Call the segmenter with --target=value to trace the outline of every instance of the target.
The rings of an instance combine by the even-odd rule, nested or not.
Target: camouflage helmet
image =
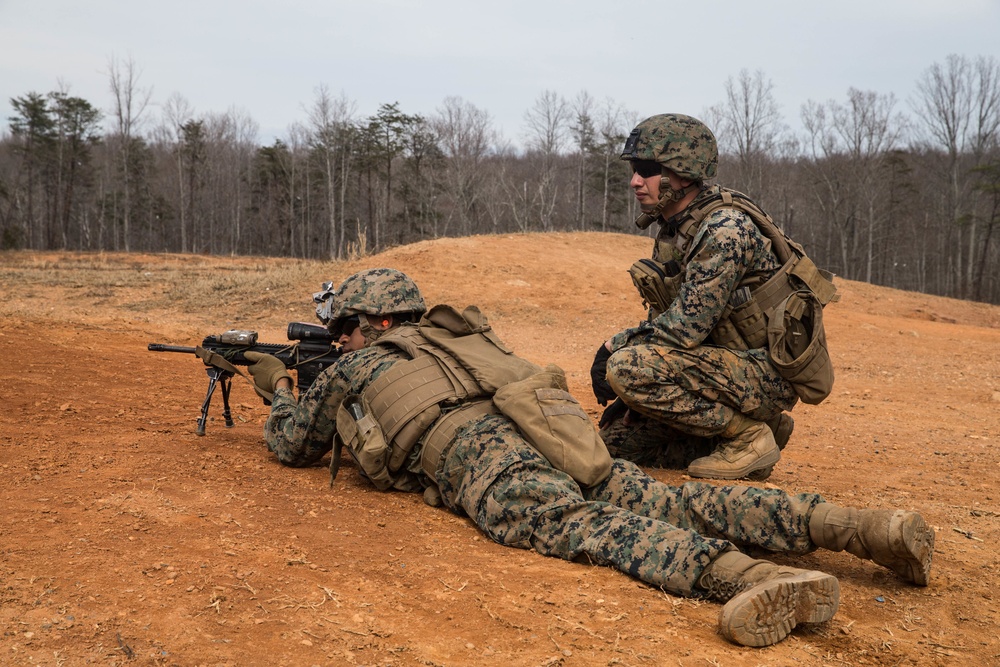
[[[718,160],[718,149],[715,137],[711,130],[698,119],[680,114],[659,114],[643,120],[632,131],[627,139],[621,156],[621,160],[646,160],[653,161],[682,177],[698,182],[704,181],[716,175]]]
[[[334,311],[331,318],[330,327],[334,326],[337,322],[352,316],[362,314],[379,315],[411,313],[422,314],[427,310],[416,284],[402,272],[389,268],[378,268],[358,272],[348,277],[337,289],[333,297]]]

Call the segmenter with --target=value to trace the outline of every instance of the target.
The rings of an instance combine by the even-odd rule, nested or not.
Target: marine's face
[[[667,196],[659,213],[663,218],[668,218],[684,210],[697,194],[693,192],[683,196],[682,191],[693,183],[689,180],[682,178],[670,170],[661,169],[657,163],[650,161],[632,161],[634,171],[630,184],[640,205],[641,210],[648,213],[660,203],[661,196]]]
[[[352,316],[345,320],[342,328],[342,332],[338,340],[338,344],[340,345],[343,352],[349,352],[359,350],[363,348],[365,344],[365,339],[359,325],[359,320],[358,316]]]
[[[642,210],[648,211],[658,204],[660,193],[661,169],[659,164],[655,162],[642,160],[632,160],[631,165],[634,172],[629,184],[632,188]]]

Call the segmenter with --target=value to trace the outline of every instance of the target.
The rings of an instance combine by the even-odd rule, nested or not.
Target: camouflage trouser
[[[456,512],[467,514],[495,542],[569,560],[588,559],[593,563],[612,566],[629,575],[678,595],[696,595],[695,585],[706,565],[731,545],[781,552],[805,553],[815,548],[808,534],[809,515],[822,498],[814,494],[790,495],[778,490],[690,482],[677,488],[657,481],[627,461],[615,459],[609,478],[594,487],[582,489],[570,476],[554,468],[523,439],[508,419],[493,415],[459,430],[436,475],[444,503]]]
[[[615,419],[601,428],[600,434],[612,456],[630,461],[640,466],[647,467],[684,470],[695,459],[711,454],[714,450],[717,442],[717,438],[707,438],[686,434],[652,418],[630,411],[627,416]]]
[[[608,362],[607,378],[612,387],[630,408],[688,434],[707,437],[721,433],[738,412],[757,420],[766,421],[793,407],[797,399],[793,389],[770,364],[746,353],[737,353],[722,347],[703,346],[692,349],[677,348],[659,344],[624,347],[612,354]]]

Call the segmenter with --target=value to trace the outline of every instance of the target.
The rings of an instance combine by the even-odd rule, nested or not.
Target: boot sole
[[[745,479],[756,481],[764,481],[768,479],[773,471],[774,467],[775,466],[771,465],[765,468],[754,471],[745,475]]]
[[[835,577],[821,572],[808,571],[794,576],[766,581],[735,596],[722,609],[719,623],[720,631],[728,640],[741,645],[753,647],[769,646],[783,640],[797,625],[822,623],[831,619],[839,608],[840,594],[839,583]]]
[[[905,580],[920,586],[927,586],[929,578],[935,539],[935,534],[920,515],[914,512],[897,512],[890,521],[889,535],[898,536],[898,540],[890,539],[890,549],[896,558],[886,565]]]

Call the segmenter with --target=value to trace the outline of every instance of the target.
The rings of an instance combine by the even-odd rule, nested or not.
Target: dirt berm
[[[588,370],[597,344],[644,315],[625,269],[651,249],[647,238],[592,233],[492,236],[424,242],[347,263],[143,254],[0,253],[0,629],[0,663],[10,665],[519,665],[531,666],[1000,665],[1000,574],[1000,308],[837,280],[843,299],[827,308],[828,336],[837,373],[835,392],[821,406],[796,406],[794,436],[768,483],[791,490],[818,491],[834,503],[919,510],[938,533],[930,587],[904,586],[888,571],[845,554],[821,553],[777,560],[833,573],[842,581],[842,608],[830,624],[798,630],[777,646],[756,650],[729,645],[715,631],[720,605],[673,597],[610,569],[570,563],[492,544],[466,519],[424,505],[418,495],[375,492],[348,463],[332,490],[326,468],[281,468],[261,442],[267,408],[240,377],[232,387],[236,427],[225,429],[217,396],[205,437],[195,436],[195,422],[208,384],[204,366],[193,356],[147,352],[150,341],[190,346],[229,328],[256,329],[264,342],[281,342],[288,321],[314,321],[311,292],[360,268],[389,265],[415,277],[429,303],[479,304],[501,336],[522,356],[567,369],[572,390],[596,419],[599,409],[589,389]],[[650,471],[662,481],[683,482],[680,471]]]

